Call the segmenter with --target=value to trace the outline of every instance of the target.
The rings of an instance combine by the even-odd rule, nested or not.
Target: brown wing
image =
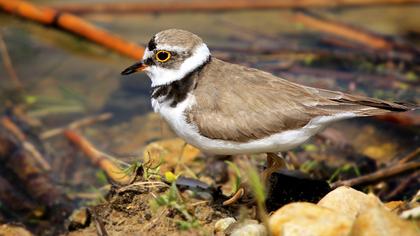
[[[303,128],[313,117],[329,115],[350,111],[362,116],[383,114],[389,110],[408,110],[405,106],[380,100],[344,94],[344,93],[302,86],[279,78],[265,72],[227,63],[213,58],[211,63],[204,69],[206,73],[201,73],[194,93],[196,97],[196,105],[191,108],[187,114],[187,120],[196,124],[200,133],[208,138],[236,141],[246,141],[262,138],[282,131]]]

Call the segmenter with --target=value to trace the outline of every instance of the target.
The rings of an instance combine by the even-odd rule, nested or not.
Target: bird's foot
[[[263,182],[267,184],[270,176],[271,176],[271,174],[283,168],[287,167],[286,163],[283,157],[282,156],[275,153],[267,153],[267,168],[261,173],[261,177],[263,181]]]

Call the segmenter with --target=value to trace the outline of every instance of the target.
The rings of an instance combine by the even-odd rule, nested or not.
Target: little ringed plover
[[[121,74],[126,75],[143,70],[150,78],[152,82],[151,100],[154,111],[159,113],[165,119],[176,134],[194,146],[206,152],[225,155],[234,154],[275,153],[291,149],[301,144],[332,122],[355,117],[380,115],[392,111],[398,112],[410,110],[411,106],[382,100],[300,85],[263,71],[226,62],[213,57],[205,43],[196,35],[187,31],[176,29],[170,29],[155,34],[148,44],[142,60],[124,70]]]

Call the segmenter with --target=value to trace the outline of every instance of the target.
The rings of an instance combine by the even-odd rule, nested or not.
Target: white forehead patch
[[[207,61],[210,55],[210,52],[206,44],[202,43],[200,46],[196,47],[191,56],[186,59],[181,65],[178,69],[171,69],[163,68],[157,65],[148,66],[145,71],[152,81],[152,87],[170,84],[170,83],[183,78],[189,73]],[[172,51],[179,51],[183,48],[174,46],[164,47],[166,45],[159,45],[161,49]],[[154,56],[153,53],[146,49],[143,58],[143,60]]]
[[[153,56],[153,52],[149,51],[149,50],[147,47],[144,52],[143,59],[142,57],[143,61],[147,59],[148,58],[154,57]]]
[[[177,46],[164,45],[160,45],[160,43],[156,48],[156,50],[163,50],[177,52],[182,52],[186,50],[185,48]]]

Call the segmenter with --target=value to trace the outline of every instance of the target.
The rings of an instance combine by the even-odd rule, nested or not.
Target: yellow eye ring
[[[157,61],[162,63],[168,61],[171,57],[171,53],[169,51],[163,50],[158,50],[160,51],[156,52],[155,57]]]

